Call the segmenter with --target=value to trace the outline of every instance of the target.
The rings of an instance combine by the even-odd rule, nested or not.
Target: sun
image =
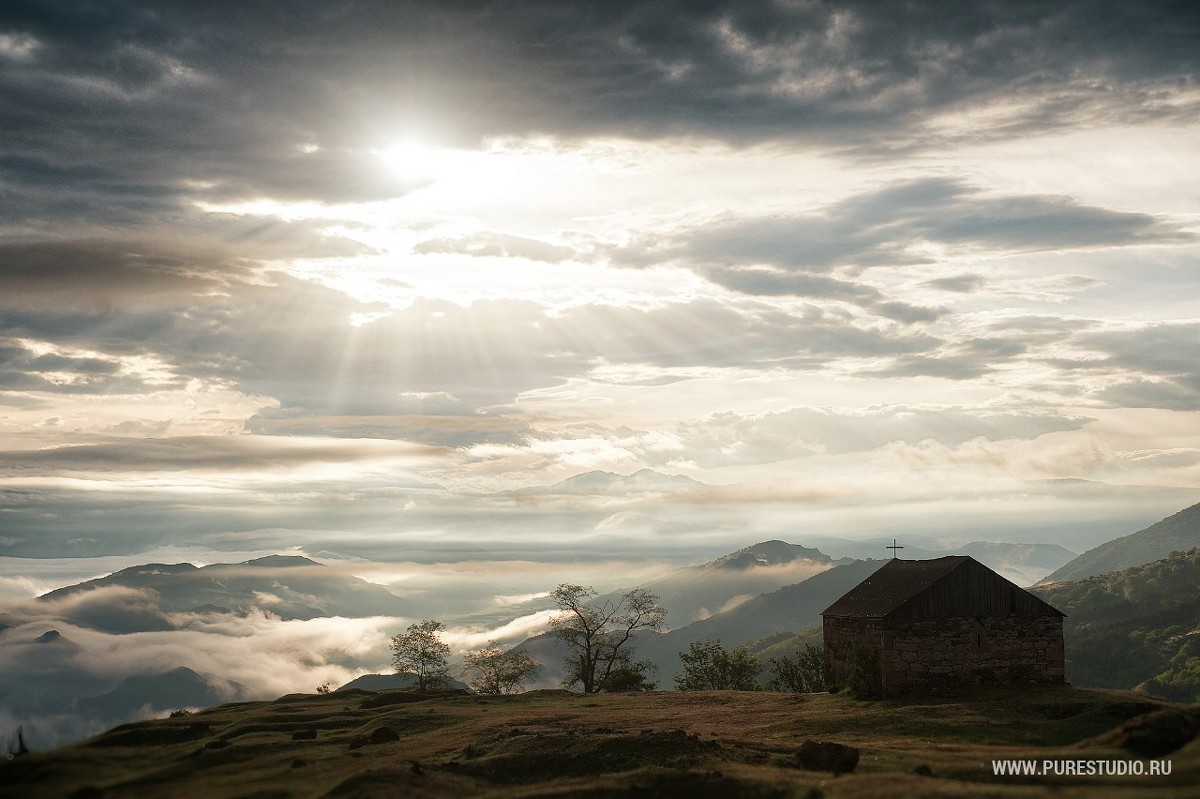
[[[434,144],[411,137],[395,141],[376,152],[384,166],[402,181],[420,186],[426,185],[477,181],[486,177],[494,157],[489,159],[489,152],[457,149]]]

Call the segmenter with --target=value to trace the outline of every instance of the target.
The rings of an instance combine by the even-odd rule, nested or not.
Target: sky
[[[1200,494],[1200,82],[1200,12],[1186,2],[396,2],[11,2],[0,9],[0,598],[23,598],[133,562],[239,560],[278,551],[376,570],[383,564],[513,563],[536,577],[502,589],[528,592],[659,562],[697,562],[765,538],[919,536],[1058,543],[1078,552],[1195,503]],[[496,579],[494,571],[463,566],[462,581]]]

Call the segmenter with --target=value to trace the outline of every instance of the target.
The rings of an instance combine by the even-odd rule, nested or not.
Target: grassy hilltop
[[[437,694],[351,691],[325,695],[290,695],[275,701],[231,704],[181,717],[128,724],[76,745],[0,763],[0,795],[30,797],[431,797],[454,796],[529,797],[687,796],[691,799],[738,797],[1030,797],[1050,791],[1057,797],[1200,797],[1200,709],[1123,692],[1048,687],[978,690],[917,701],[859,701],[845,695],[730,692],[579,695],[553,689],[499,698],[456,692]],[[1172,761],[1170,777],[995,777],[992,759],[1125,759],[1153,757]],[[859,747],[861,759],[852,774],[799,769],[796,750],[808,739]]]

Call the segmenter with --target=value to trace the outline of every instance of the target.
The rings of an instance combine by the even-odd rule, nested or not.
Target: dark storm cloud
[[[0,137],[6,212],[30,219],[82,217],[122,220],[169,206],[182,196],[368,199],[400,195],[412,187],[387,177],[369,150],[401,132],[424,131],[470,143],[482,137],[531,134],[713,137],[736,142],[795,139],[879,153],[897,147],[936,147],[940,136],[924,127],[932,116],[1019,97],[1034,100],[1002,122],[969,133],[1002,136],[1095,118],[1137,120],[1187,112],[1171,99],[1195,84],[1200,23],[1191,7],[1177,3],[940,3],[613,2],[609,3],[493,2],[171,3],[114,2],[94,5],[62,2],[8,2],[0,12],[0,28],[13,44],[0,54]]]
[[[930,257],[910,249],[921,242],[937,243],[968,252],[993,248],[1019,251],[1116,246],[1150,242],[1184,242],[1194,238],[1175,226],[1146,214],[1119,212],[1081,205],[1067,198],[1035,195],[990,197],[959,180],[932,178],[892,185],[836,203],[820,213],[794,216],[750,217],[719,220],[665,237],[647,236],[613,252],[615,260],[637,266],[677,261],[728,287],[747,292],[855,299],[875,298],[870,289],[847,281],[812,277],[842,267],[861,268],[925,263]]]

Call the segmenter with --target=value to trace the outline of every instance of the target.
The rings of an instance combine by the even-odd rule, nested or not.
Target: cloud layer
[[[44,563],[178,550],[305,552],[335,560],[440,562],[536,560],[558,565],[604,558],[699,560],[765,537],[972,530],[971,538],[1049,540],[1081,550],[1193,503],[1200,484],[1197,233],[1200,16],[1178,3],[780,3],[330,2],[320,4],[120,3],[8,2],[0,12],[0,556],[26,565],[0,581],[9,599],[55,587]],[[560,489],[647,470],[661,475],[660,489],[618,479],[607,493]],[[472,571],[446,591],[480,597],[487,571]],[[111,596],[100,604],[138,613],[138,597]],[[414,590],[414,598],[439,608],[435,590]]]

